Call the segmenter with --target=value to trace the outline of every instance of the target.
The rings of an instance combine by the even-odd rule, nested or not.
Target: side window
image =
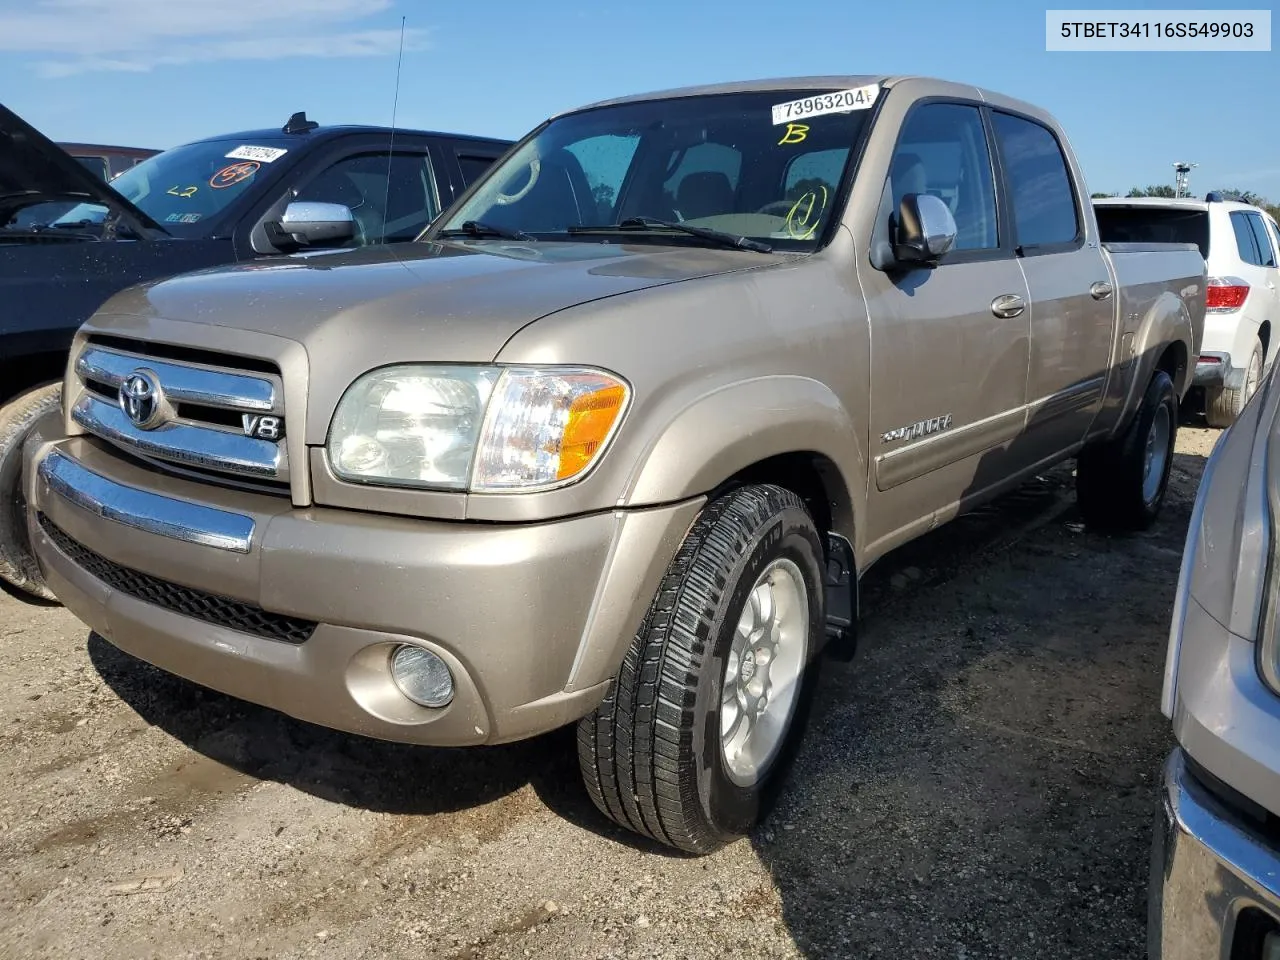
[[[1249,264],[1262,266],[1263,262],[1262,253],[1258,245],[1245,213],[1238,211],[1232,211],[1230,216],[1239,255],[1242,261]]]
[[[105,181],[109,179],[107,163],[106,158],[95,156],[79,156],[74,158],[84,167]]]
[[[795,200],[822,187],[832,194],[839,182],[849,152],[848,148],[836,148],[806,153],[797,157],[789,163],[786,169],[783,195],[786,200]]]
[[[903,128],[891,162],[890,177],[893,216],[897,215],[903,197],[909,194],[931,194],[942,199],[950,209],[957,224],[957,239],[953,249],[958,251],[992,249],[999,247],[994,181],[990,155],[978,107],[948,103],[933,103],[919,107],[910,114]]]
[[[675,165],[673,173],[663,184],[665,199],[674,209],[678,218],[692,220],[733,211],[735,207],[743,154],[733,147],[713,142],[703,142],[671,156],[668,166]]]
[[[1266,228],[1260,215],[1255,213],[1247,213],[1246,217],[1252,230],[1259,251],[1261,266],[1273,267],[1277,265],[1276,256]]]
[[[464,185],[468,187],[478,179],[492,164],[498,158],[494,156],[483,156],[475,154],[467,154],[457,153],[457,159],[464,181]]]
[[[639,135],[622,136],[610,134],[592,137],[575,142],[566,148],[578,161],[584,171],[601,223],[613,222],[618,195],[639,143]]]
[[[1273,247],[1280,254],[1280,230],[1275,221],[1268,217],[1266,221],[1271,238]]]
[[[440,211],[430,160],[425,154],[396,153],[391,156],[371,153],[347,157],[325,169],[296,191],[294,199],[342,204],[350,208],[357,224],[356,246],[413,239]]]
[[[1076,202],[1066,161],[1059,143],[1053,133],[1041,124],[1013,115],[996,112],[993,116],[993,124],[1008,183],[1017,244],[1022,248],[1074,242],[1080,233]]]

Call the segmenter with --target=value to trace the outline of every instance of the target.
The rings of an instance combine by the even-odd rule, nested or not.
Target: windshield
[[[677,223],[761,241],[774,249],[813,250],[821,241],[825,225],[833,216],[848,157],[868,117],[878,89],[874,86],[853,91],[777,91],[708,95],[620,104],[567,115],[550,122],[502,163],[494,166],[468,200],[423,236],[431,240],[443,231],[466,230],[474,236],[502,234],[543,241],[637,242],[706,243],[707,239],[641,220]],[[582,227],[620,225],[627,230],[584,231]]]
[[[192,143],[160,153],[124,171],[111,181],[111,187],[176,236],[200,236],[205,234],[206,222],[220,213],[264,175],[269,165],[284,156],[290,144],[287,140],[267,138],[252,141],[224,140]],[[94,204],[79,204],[54,222],[60,226],[82,222],[99,223],[106,215],[105,207]]]

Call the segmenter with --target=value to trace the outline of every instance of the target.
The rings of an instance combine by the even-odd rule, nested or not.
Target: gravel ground
[[[687,859],[645,846],[601,820],[580,788],[569,731],[499,748],[458,751],[408,748],[332,733],[179,681],[117,651],[60,608],[30,605],[0,592],[0,929],[0,956],[133,960],[144,958],[606,958],[757,957],[1136,958],[1143,954],[1148,855],[1160,763],[1172,742],[1157,708],[1164,651],[1181,546],[1202,464],[1217,433],[1183,427],[1166,513],[1148,534],[1113,539],[1082,530],[1072,502],[1068,466],[886,558],[864,580],[863,648],[852,665],[827,664],[808,739],[776,812],[754,836],[705,859]]]

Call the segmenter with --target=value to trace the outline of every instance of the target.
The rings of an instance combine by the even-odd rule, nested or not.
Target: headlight
[[[629,400],[629,386],[612,374],[586,368],[403,365],[375,370],[356,381],[342,397],[331,425],[327,446],[330,463],[337,477],[352,481],[472,492],[495,492],[551,488],[578,478],[596,461],[615,431]]]

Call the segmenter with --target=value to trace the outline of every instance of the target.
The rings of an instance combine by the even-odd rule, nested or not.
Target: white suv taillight
[[[1241,278],[1229,276],[1227,277],[1211,277],[1207,279],[1206,294],[1206,311],[1222,313],[1235,311],[1242,307],[1249,293],[1249,284]]]

